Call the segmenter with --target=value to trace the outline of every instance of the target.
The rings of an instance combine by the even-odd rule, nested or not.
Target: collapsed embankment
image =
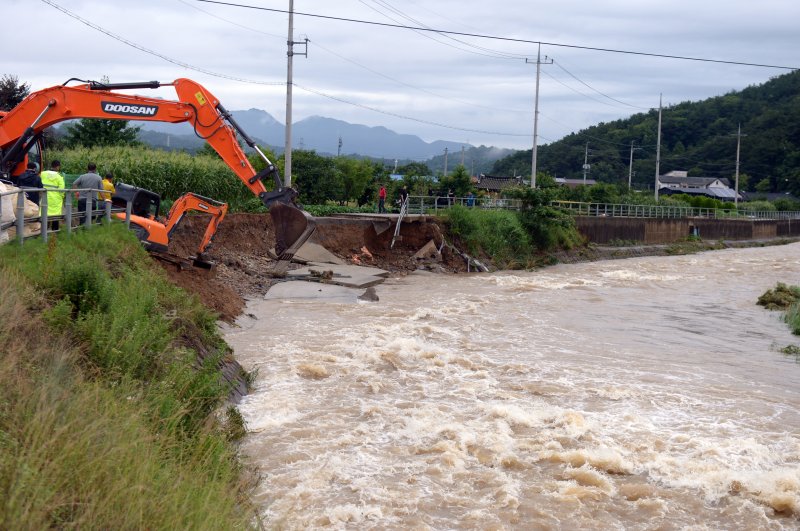
[[[204,303],[219,313],[223,320],[232,322],[244,309],[244,297],[266,293],[272,281],[269,271],[274,262],[270,257],[274,248],[274,233],[270,216],[266,214],[231,214],[224,219],[207,253],[217,265],[213,272],[196,269],[179,271],[173,264],[163,264],[172,281],[199,296]],[[390,248],[395,226],[387,220],[350,217],[317,218],[318,226],[310,241],[319,244],[348,263],[355,263],[378,267],[396,274],[403,274],[423,267],[442,272],[462,272],[467,270],[465,259],[448,245],[442,246],[446,240],[444,227],[434,218],[425,218],[404,223],[394,248]],[[194,254],[205,230],[207,220],[206,216],[188,216],[173,234],[170,252],[179,256],[189,256]],[[419,260],[412,257],[431,240],[442,252],[435,260]]]
[[[131,232],[119,224],[52,238],[46,243],[36,240],[0,247],[0,529],[93,528],[120,529],[218,529],[250,526],[253,516],[241,468],[232,441],[244,431],[236,409],[225,410],[226,400],[246,379],[217,330],[216,316],[169,282],[149,258]]]
[[[375,266],[401,275],[422,267],[432,271],[458,273],[467,271],[459,237],[449,234],[447,225],[435,217],[424,217],[404,222],[394,248],[390,248],[395,226],[386,218],[356,217],[318,218],[318,228],[310,241],[320,244],[346,262]],[[216,270],[211,273],[201,270],[178,271],[172,264],[164,266],[173,282],[199,296],[203,303],[219,313],[222,319],[231,322],[244,310],[244,297],[266,293],[272,280],[268,273],[273,263],[269,257],[275,241],[271,220],[268,214],[231,214],[221,223],[213,244],[208,253],[217,264]],[[663,243],[643,244],[617,237],[612,239],[627,241],[628,245],[621,246],[586,244],[567,250],[539,253],[528,266],[625,258],[639,256],[684,254],[724,248],[787,243],[794,240],[784,238],[732,241],[725,240],[687,241],[688,225],[680,226],[681,231]],[[207,219],[203,216],[188,216],[172,237],[171,252],[181,256],[193,256],[206,227]],[[441,255],[434,258],[414,258],[415,254],[431,240],[441,251]],[[491,267],[494,257],[480,254],[476,257]],[[593,241],[591,232],[582,230],[583,235],[589,242]],[[595,218],[594,226],[609,218]]]

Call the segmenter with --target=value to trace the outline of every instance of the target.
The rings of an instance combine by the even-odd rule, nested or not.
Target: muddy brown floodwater
[[[246,309],[257,318],[244,317],[226,336],[245,368],[259,370],[255,391],[240,404],[250,431],[242,448],[264,475],[256,496],[267,525],[281,528],[428,529],[797,529],[800,521],[800,365],[776,350],[796,341],[778,315],[755,305],[756,297],[779,281],[800,284],[800,244],[766,248],[731,249],[681,257],[652,257],[557,266],[533,272],[462,275],[415,274],[378,285],[379,303],[344,304],[253,300]]]

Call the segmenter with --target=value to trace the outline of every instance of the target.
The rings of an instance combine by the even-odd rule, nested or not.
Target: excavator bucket
[[[199,254],[199,255],[192,258],[192,265],[197,268],[206,270],[211,271],[216,269],[216,262],[212,261],[203,253]]]
[[[312,235],[316,227],[314,219],[306,212],[290,204],[282,202],[274,202],[269,208],[274,227],[276,238],[275,250],[278,260],[272,272],[278,277],[285,275],[292,258],[299,249]]]

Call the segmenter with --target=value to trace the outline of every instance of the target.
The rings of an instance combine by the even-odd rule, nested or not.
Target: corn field
[[[70,174],[81,174],[86,172],[87,163],[94,162],[97,166],[97,171],[102,175],[109,171],[113,173],[115,182],[121,182],[150,190],[159,194],[165,199],[174,199],[187,192],[192,192],[224,202],[240,204],[253,197],[247,188],[222,160],[214,156],[204,155],[192,155],[185,152],[156,150],[140,146],[109,146],[88,148],[82,147],[71,149],[49,151],[44,166],[49,167],[50,161],[57,159],[61,161],[62,172]]]

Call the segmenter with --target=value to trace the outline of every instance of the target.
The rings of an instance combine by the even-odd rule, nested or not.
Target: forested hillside
[[[690,176],[733,177],[735,171],[737,126],[741,123],[740,187],[745,190],[800,193],[800,70],[771,79],[768,83],[699,102],[686,102],[663,108],[662,117],[661,174],[676,170],[688,170]],[[609,183],[627,183],[631,141],[638,149],[634,153],[634,186],[652,188],[655,172],[658,111],[654,110],[609,123],[602,123],[566,137],[557,142],[538,148],[538,172],[545,172],[556,177],[581,178],[586,144],[589,144],[590,178]],[[492,170],[494,175],[530,174],[531,153],[528,149],[497,161]]]

